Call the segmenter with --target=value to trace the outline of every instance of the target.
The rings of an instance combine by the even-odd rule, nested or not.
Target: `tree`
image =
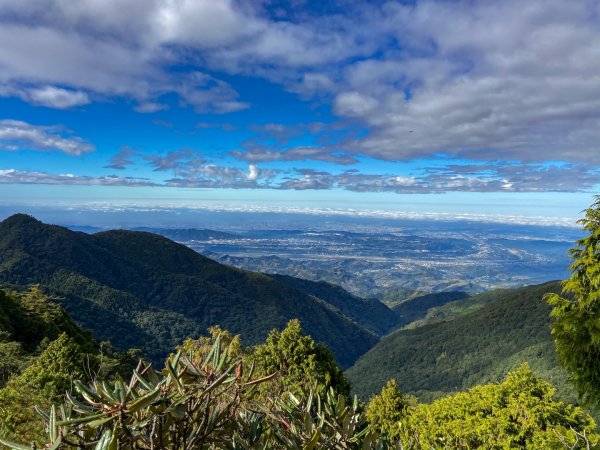
[[[240,335],[234,335],[226,330],[222,330],[218,324],[208,329],[210,336],[202,336],[197,339],[186,338],[181,345],[177,347],[177,350],[187,354],[193,363],[198,363],[205,359],[207,355],[211,350],[218,338],[220,345],[227,348],[228,356],[232,358],[242,357],[244,353],[242,346]]]
[[[11,376],[22,371],[30,361],[31,358],[23,351],[21,343],[9,340],[10,334],[1,330],[0,331],[0,388],[4,386]]]
[[[273,330],[268,336],[265,343],[256,347],[253,355],[258,369],[262,375],[277,373],[278,391],[289,391],[295,394],[300,394],[311,390],[318,394],[325,394],[331,386],[336,392],[349,395],[350,386],[341,369],[336,363],[333,354],[324,344],[316,344],[312,338],[304,334],[299,321],[295,319],[289,322],[283,331]],[[273,385],[271,385],[269,394],[273,395]]]
[[[561,365],[570,371],[574,385],[584,400],[600,405],[600,196],[596,196],[593,205],[586,210],[584,218],[579,221],[588,235],[577,241],[577,247],[570,250],[570,254],[573,261],[570,267],[571,277],[563,283],[563,296],[556,294],[547,295],[546,299],[553,307],[551,315],[555,320],[552,326],[552,333]]]
[[[569,448],[588,448],[599,443],[600,436],[593,434],[595,427],[593,419],[578,407],[558,401],[554,397],[554,390],[550,384],[540,379],[525,364],[507,375],[503,383],[477,386],[470,390],[439,399],[430,404],[422,404],[416,407],[404,421],[401,436],[404,444],[418,448],[470,449],[475,448],[497,449],[504,448],[536,448],[540,449]]]
[[[47,408],[53,403],[62,401],[64,394],[71,389],[74,380],[85,380],[86,376],[84,372],[84,354],[79,345],[64,332],[55,341],[51,342],[36,360],[19,375],[10,379],[4,388],[0,389],[0,435],[20,438],[26,440],[40,438],[43,428],[35,409],[36,406]]]
[[[382,389],[381,394],[373,396],[369,401],[366,411],[366,415],[369,422],[376,429],[388,440],[393,441],[400,435],[401,420],[406,418],[410,409],[416,405],[416,399],[412,396],[402,394],[397,387],[395,379],[390,379]]]

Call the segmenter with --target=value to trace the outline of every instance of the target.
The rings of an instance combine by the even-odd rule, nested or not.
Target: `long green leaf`
[[[112,439],[112,431],[110,430],[106,430],[102,435],[100,439],[95,447],[95,450],[109,450],[109,445]]]
[[[144,396],[138,398],[130,404],[127,408],[129,412],[134,413],[140,410],[145,408],[154,402],[160,393],[160,388],[155,388],[157,389],[153,391]]]
[[[57,423],[60,425],[76,425],[88,423],[94,420],[99,419],[105,417],[105,413],[100,413],[98,414],[72,419],[64,420]]]
[[[0,437],[0,443],[14,450],[31,450],[31,447],[16,443],[13,442]]]

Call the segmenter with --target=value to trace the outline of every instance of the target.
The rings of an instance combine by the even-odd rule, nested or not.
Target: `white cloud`
[[[135,111],[142,113],[153,113],[159,111],[168,109],[168,105],[157,102],[147,101],[146,102],[142,102],[135,107]]]
[[[337,114],[354,117],[360,117],[362,118],[371,115],[378,108],[379,104],[377,100],[370,96],[354,91],[344,92],[337,95],[334,102],[334,109]]]
[[[89,96],[85,92],[77,90],[71,90],[53,86],[48,86],[21,88],[15,86],[5,85],[0,87],[0,96],[17,96],[26,101],[32,104],[59,109],[65,109],[90,103]]]
[[[592,189],[600,183],[600,170],[589,165],[578,164],[566,165],[493,165],[455,165],[432,169],[426,173],[416,176],[395,175],[390,173],[368,174],[352,169],[337,174],[309,169],[299,169],[276,187],[280,189],[302,190],[313,189],[342,189],[359,192],[434,193],[441,193],[454,191],[469,192],[572,192]]]
[[[531,0],[501,0],[490,2],[418,0],[414,5],[403,2],[353,2],[320,17],[305,10],[294,10],[280,17],[269,16],[262,2],[223,0],[133,0],[125,3],[117,0],[42,0],[38,2],[7,0],[0,2],[0,42],[11,42],[0,49],[0,90],[32,88],[43,90],[26,99],[37,104],[82,105],[87,96],[125,96],[136,100],[138,111],[151,112],[162,108],[161,96],[175,94],[197,112],[226,113],[250,107],[232,86],[214,73],[258,76],[277,83],[307,99],[315,95],[322,101],[331,101],[334,113],[362,124],[370,133],[348,143],[352,151],[383,159],[403,160],[443,153],[454,157],[489,160],[600,162],[600,30],[596,24],[600,8],[597,1]],[[171,67],[193,67],[180,73],[169,72]],[[53,94],[46,87],[64,90]]]
[[[247,179],[250,181],[256,181],[258,177],[260,172],[259,168],[255,165],[251,164],[248,168],[248,172]]]
[[[291,190],[321,190],[340,189],[355,192],[390,192],[408,194],[458,192],[572,192],[589,190],[600,184],[600,170],[589,165],[577,164],[542,165],[538,164],[522,165],[483,164],[479,165],[449,165],[433,169],[418,175],[402,175],[390,173],[364,173],[354,168],[340,173],[333,173],[311,169],[296,169],[286,172],[258,168],[255,164],[250,164],[247,171],[234,167],[222,166],[205,162],[193,149],[184,149],[168,153],[163,157],[144,157],[157,172],[173,171],[175,177],[162,181],[113,175],[95,176],[68,174],[52,174],[40,171],[22,171],[14,169],[0,169],[0,183],[87,185],[152,186],[198,188],[247,188]],[[108,168],[123,169],[140,156],[135,149],[124,148],[112,158]]]
[[[46,86],[39,88],[33,89],[28,92],[28,97],[32,103],[45,106],[61,109],[63,109],[86,104],[90,102],[87,94],[81,91],[76,91],[68,90],[51,86]]]
[[[95,176],[86,176],[71,174],[53,174],[37,171],[23,171],[12,169],[0,169],[0,183],[5,184],[39,184],[62,185],[91,185],[114,186],[155,186],[157,185],[149,180],[130,177],[122,177],[113,175],[93,177]]]
[[[78,156],[94,150],[94,146],[79,137],[73,136],[66,136],[64,131],[61,127],[55,126],[38,126],[30,124],[26,122],[14,120],[0,120],[0,150],[20,150],[25,149],[43,151],[61,151],[65,153]]]
[[[352,18],[337,14],[327,17],[307,16],[298,21],[268,17],[260,3],[226,0],[133,0],[125,3],[115,0],[80,0],[76,4],[63,0],[44,0],[33,2],[7,0],[0,3],[0,42],[11,42],[10,46],[0,47],[0,84],[11,85],[36,84],[57,85],[107,95],[126,95],[138,100],[142,111],[148,111],[162,94],[177,93],[183,101],[199,110],[225,113],[247,108],[246,102],[232,98],[223,99],[219,94],[215,105],[205,103],[204,87],[196,85],[189,89],[179,86],[179,78],[186,73],[170,74],[169,67],[190,65],[203,70],[262,76],[272,80],[303,86],[305,90],[330,88],[332,84],[328,74],[313,71],[314,66],[326,66],[356,56],[365,56],[377,50],[378,35],[357,26]],[[222,80],[215,80],[221,93],[232,88]]]
[[[334,103],[339,114],[360,119],[372,128],[368,137],[354,143],[354,149],[379,158],[394,160],[417,158],[440,153],[470,159],[534,161],[555,160],[600,163],[600,30],[597,26],[597,2],[528,1],[507,0],[495,2],[456,2],[420,1],[414,7],[387,3],[387,18],[381,26],[391,33],[402,48],[402,52],[386,51],[383,58],[359,61],[346,68],[344,81]]]
[[[244,160],[250,162],[290,161],[317,160],[344,165],[350,165],[359,162],[355,157],[344,152],[332,152],[331,149],[315,146],[300,146],[286,149],[282,151],[278,151],[268,148],[254,147],[247,151],[232,151],[231,155],[238,159]]]

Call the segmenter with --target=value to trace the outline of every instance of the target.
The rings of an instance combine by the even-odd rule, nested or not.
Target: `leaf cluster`
[[[253,366],[249,366],[231,349],[232,343],[224,346],[221,336],[217,335],[203,360],[199,360],[197,352],[182,349],[168,358],[162,371],[158,372],[149,365],[140,364],[127,382],[118,377],[113,382],[97,381],[89,385],[75,381],[75,392],[67,395],[65,404],[57,408],[53,406],[42,414],[48,433],[46,442],[34,444],[35,448],[69,449],[85,448],[106,449],[151,449],[155,448],[186,449],[258,449],[277,448],[308,449],[321,448],[344,449],[361,448],[368,438],[370,442],[374,439],[358,400],[347,405],[345,397],[331,388],[322,395],[311,393],[299,396],[289,393],[266,400],[256,393],[259,385],[269,383],[275,375],[256,377]],[[32,448],[0,438],[1,443],[13,449]]]

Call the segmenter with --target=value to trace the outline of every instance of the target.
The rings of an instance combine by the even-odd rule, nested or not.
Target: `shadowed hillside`
[[[343,314],[359,323],[380,336],[388,332],[397,325],[398,320],[396,314],[389,308],[378,300],[374,299],[364,299],[356,296],[336,285],[323,281],[316,282],[293,277],[285,275],[269,275],[270,277],[287,286],[298,290],[323,300],[337,309]]]

